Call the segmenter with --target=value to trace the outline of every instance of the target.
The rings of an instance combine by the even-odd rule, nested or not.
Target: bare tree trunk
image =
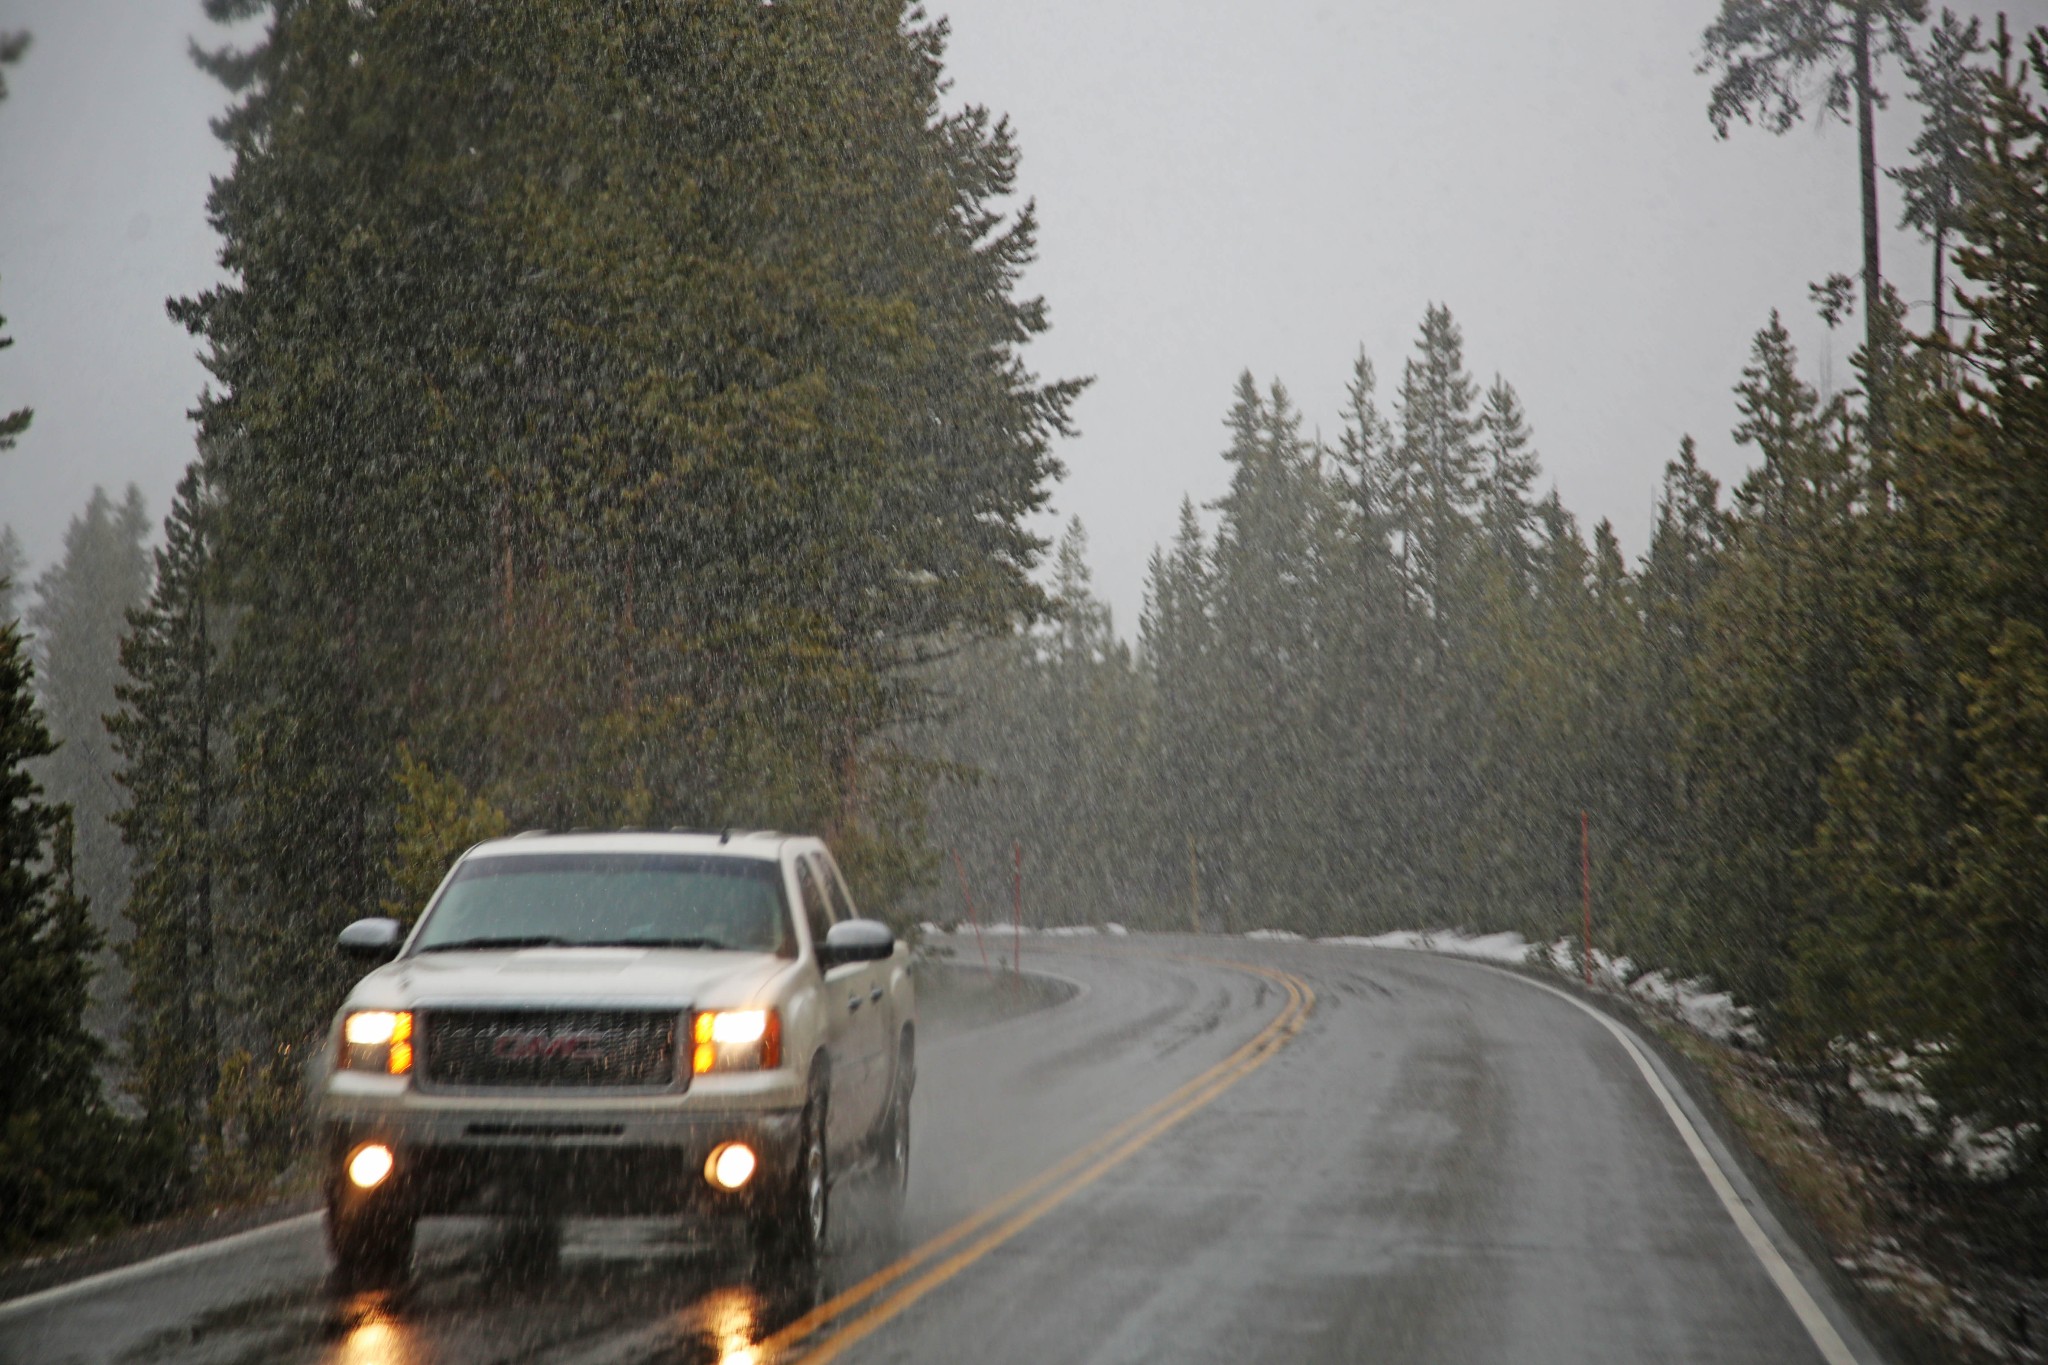
[[[1937,338],[1946,339],[1945,320],[1945,251],[1946,223],[1937,215],[1935,226],[1933,248],[1933,330]]]
[[[1875,157],[1870,0],[1861,0],[1856,7],[1853,33],[1854,55],[1854,76],[1860,155],[1864,301],[1866,321],[1866,351],[1870,362],[1868,408],[1871,436],[1874,444],[1884,429],[1881,412],[1883,391],[1880,302],[1882,284],[1880,266],[1880,231],[1878,215],[1878,170]]]
[[[217,850],[211,765],[214,747],[211,726],[211,646],[208,628],[209,617],[204,595],[209,585],[203,577],[198,586],[199,601],[195,605],[198,632],[197,685],[197,816],[200,866],[197,894],[197,992],[200,1018],[196,1045],[201,1057],[196,1113],[191,1116],[216,1143],[221,1138],[212,1102],[220,1086],[221,1039],[213,871]]]

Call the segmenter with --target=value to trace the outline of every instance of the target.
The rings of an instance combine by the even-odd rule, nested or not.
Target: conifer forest
[[[199,52],[227,101],[215,128],[232,161],[208,200],[227,282],[169,304],[206,362],[188,467],[168,510],[108,491],[71,520],[60,561],[31,578],[10,533],[0,553],[0,1245],[14,1250],[286,1179],[302,1147],[308,1058],[352,976],[331,945],[356,917],[417,915],[456,852],[521,828],[775,828],[825,833],[862,901],[902,926],[1008,916],[1012,858],[1026,865],[1025,924],[1328,937],[1443,927],[1578,942],[1587,872],[1599,950],[1732,992],[1770,1056],[1837,1094],[1859,1049],[1912,1053],[1943,1119],[2009,1145],[1988,1203],[2011,1255],[2048,1260],[2048,28],[1966,22],[1917,0],[1724,0],[1697,53],[1701,114],[1732,139],[1871,117],[1873,59],[1921,132],[1899,166],[1863,161],[1864,262],[1760,319],[1725,409],[1749,472],[1724,488],[1685,437],[1668,450],[1645,554],[1563,504],[1540,458],[1544,398],[1492,372],[1448,301],[1426,309],[1401,354],[1330,354],[1348,383],[1340,428],[1317,431],[1280,379],[1247,373],[1213,401],[1226,493],[1179,500],[1179,531],[1151,555],[1142,618],[1121,631],[1093,585],[1087,527],[1045,528],[1089,378],[1038,374],[1027,353],[1051,315],[1022,285],[1038,243],[1011,124],[978,106],[947,112],[945,23],[883,0],[750,5],[203,0],[212,20],[260,23],[258,40]],[[36,459],[32,407],[0,357],[0,461]],[[1824,385],[1783,319],[1818,311],[1852,364]],[[1923,242],[1918,259],[1876,259],[1880,183]],[[1908,273],[1939,306],[1909,313],[1893,278]],[[1925,1179],[1964,1189],[1971,1177],[1930,1160]],[[31,35],[11,36],[0,59],[34,63]]]

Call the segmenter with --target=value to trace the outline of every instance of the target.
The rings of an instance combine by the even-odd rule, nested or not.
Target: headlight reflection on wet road
[[[718,1365],[758,1365],[761,1358],[757,1346],[761,1333],[763,1304],[758,1291],[746,1286],[725,1286],[714,1290],[701,1301],[697,1309],[705,1334],[716,1349]]]
[[[333,1365],[425,1365],[427,1358],[420,1336],[411,1325],[391,1312],[385,1294],[362,1295],[350,1305],[354,1318],[329,1359]]]

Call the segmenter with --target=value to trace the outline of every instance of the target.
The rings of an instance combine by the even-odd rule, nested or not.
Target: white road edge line
[[[1521,974],[1493,967],[1494,971],[1560,998],[1595,1019],[1622,1044],[1674,1125],[1723,1206],[1828,1365],[1858,1365],[1857,1358],[1736,1191],[1728,1176],[1628,1030],[1603,1012],[1564,991]]]
[[[207,1259],[226,1251],[318,1225],[323,1215],[317,1210],[210,1241],[199,1243],[0,1303],[0,1321],[120,1283],[141,1278],[181,1265]]]

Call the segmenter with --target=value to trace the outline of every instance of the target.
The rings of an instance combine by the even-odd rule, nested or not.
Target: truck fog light
[[[359,1188],[367,1190],[376,1187],[388,1177],[394,1166],[394,1158],[390,1149],[381,1143],[370,1143],[359,1148],[351,1157],[346,1168],[350,1181]]]
[[[743,1143],[734,1142],[723,1144],[714,1150],[706,1164],[706,1177],[712,1184],[729,1191],[738,1190],[746,1184],[756,1169],[757,1160],[751,1149]]]

